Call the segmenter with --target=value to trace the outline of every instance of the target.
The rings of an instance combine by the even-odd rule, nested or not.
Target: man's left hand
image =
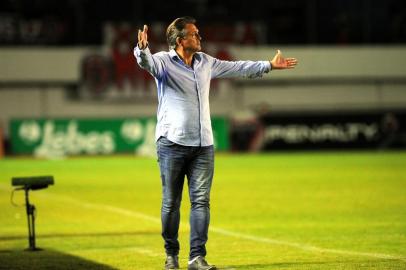
[[[284,58],[280,50],[278,50],[276,54],[272,60],[270,62],[272,66],[272,69],[290,69],[294,68],[297,64],[298,62],[296,58]]]

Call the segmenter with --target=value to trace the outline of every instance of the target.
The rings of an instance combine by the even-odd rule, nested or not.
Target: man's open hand
[[[148,39],[147,35],[148,27],[147,25],[144,25],[143,31],[139,30],[138,31],[138,47],[141,49],[145,49],[148,45]]]
[[[278,50],[276,54],[272,60],[270,61],[272,66],[272,69],[290,69],[294,68],[297,64],[298,62],[296,58],[284,58],[280,50]]]

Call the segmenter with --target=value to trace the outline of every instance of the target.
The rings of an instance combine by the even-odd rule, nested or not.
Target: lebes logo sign
[[[155,122],[150,120],[149,122],[144,118],[139,120],[28,120],[14,121],[11,123],[12,139],[12,149],[15,154],[33,154],[40,157],[60,157],[68,155],[88,154],[92,155],[101,154],[110,154],[118,152],[130,152],[141,146],[146,139],[147,135],[147,126],[155,126]]]

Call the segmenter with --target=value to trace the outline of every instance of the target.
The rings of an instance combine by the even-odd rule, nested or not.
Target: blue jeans
[[[163,194],[161,213],[162,227],[162,236],[165,242],[166,255],[178,255],[179,249],[178,233],[180,220],[180,209],[184,179],[186,174],[188,181],[189,195],[191,204],[190,223],[190,251],[189,258],[191,259],[197,256],[206,256],[206,250],[205,246],[208,239],[208,230],[210,218],[210,191],[213,177],[214,167],[214,150],[213,146],[202,147],[184,146],[176,144],[161,136],[157,142],[157,152],[161,175]]]

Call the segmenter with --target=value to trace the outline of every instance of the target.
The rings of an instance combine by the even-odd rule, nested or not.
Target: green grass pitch
[[[250,155],[217,154],[211,202],[211,220],[207,260],[223,269],[406,269],[406,152],[306,152]],[[164,257],[163,242],[160,236],[160,219],[161,187],[156,159],[131,156],[110,156],[106,157],[79,157],[60,160],[39,160],[19,158],[8,158],[0,161],[0,269],[99,269],[103,270],[124,269],[163,269]],[[37,246],[45,250],[38,252],[23,251],[28,246],[26,217],[23,191],[15,192],[13,201],[21,207],[13,207],[10,202],[12,176],[54,175],[55,185],[43,190],[30,192],[30,199],[37,209],[36,229]],[[189,230],[188,224],[189,208],[187,189],[185,184],[179,237],[181,244],[180,258],[181,268],[186,269],[188,252]]]

